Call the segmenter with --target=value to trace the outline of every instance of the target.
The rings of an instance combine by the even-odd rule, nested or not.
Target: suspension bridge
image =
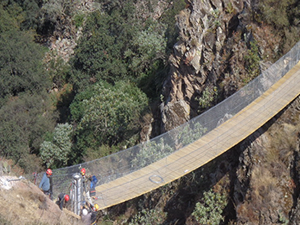
[[[254,132],[279,112],[300,94],[300,62],[289,71],[289,72],[258,98],[234,116],[194,142],[186,146],[162,159],[143,168],[113,181],[99,186],[96,189],[100,195],[100,199],[95,202],[103,209],[123,202],[134,198],[173,181],[198,168],[215,158],[243,140]]]
[[[59,169],[53,171],[54,196],[61,192],[68,192],[72,181],[72,174],[79,172],[82,167],[86,168],[89,174],[96,175],[99,180],[96,190],[97,198],[92,202],[98,204],[101,210],[121,203],[137,197],[158,188],[179,178],[193,171],[219,156],[246,138],[277,114],[300,94],[300,43],[297,43],[290,51],[252,81],[234,94],[202,114],[182,125],[149,141],[108,156],[78,165]]]

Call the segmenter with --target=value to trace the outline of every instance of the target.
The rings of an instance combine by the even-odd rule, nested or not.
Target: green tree
[[[39,21],[40,8],[39,7],[40,0],[14,0],[22,9],[23,12],[22,13],[24,18],[21,24],[20,25],[21,29],[27,30],[32,29],[36,30],[40,22]]]
[[[75,51],[75,55],[72,61],[75,70],[72,76],[74,82],[79,88],[85,87],[100,80],[104,80],[113,83],[121,79],[129,79],[140,87],[143,87],[143,91],[147,91],[147,94],[153,93],[153,87],[159,86],[155,82],[157,71],[164,67],[165,57],[166,41],[165,32],[166,28],[163,24],[156,22],[151,19],[137,20],[136,15],[134,1],[110,1],[102,7],[106,10],[93,12],[88,18],[83,33],[85,34],[80,41]]]
[[[141,73],[145,73],[152,68],[151,67],[155,61],[159,59],[164,61],[165,59],[166,42],[165,33],[165,26],[156,22],[152,22],[152,23],[146,30],[141,30],[133,37],[131,45],[132,45],[131,49],[126,50],[124,53],[129,62],[129,67],[132,71],[132,72],[136,77],[141,76]]]
[[[68,157],[71,151],[72,144],[71,139],[71,135],[73,130],[71,125],[67,123],[65,124],[57,124],[53,133],[53,137],[51,141],[44,141],[41,145],[40,154],[43,161],[47,166],[47,167],[56,168],[67,165]]]
[[[146,108],[148,103],[147,96],[135,86],[128,82],[120,81],[113,85],[103,81],[94,85],[91,89],[77,95],[70,107],[72,116],[78,124],[77,131],[77,144],[79,149],[85,149],[89,147],[97,148],[104,144],[115,145],[122,141],[127,140],[138,132],[140,128],[139,120],[140,116]]]
[[[21,166],[28,172],[35,166],[33,161],[29,161],[34,159],[34,155],[39,155],[39,151],[40,145],[43,141],[42,136],[48,131],[53,129],[55,125],[56,115],[52,110],[48,95],[40,93],[32,95],[32,94],[25,93],[17,97],[10,99],[4,106],[0,107],[0,155],[12,159]]]
[[[11,5],[9,6],[4,3],[5,2],[0,2],[0,33],[10,30],[15,29],[19,29],[20,24],[23,19],[23,16],[21,15],[22,9],[16,4]]]
[[[44,52],[43,48],[33,42],[33,35],[25,31],[11,30],[12,31],[7,31],[0,34],[0,97],[3,98],[7,95],[15,96],[22,92],[28,91],[33,92],[38,92],[50,86],[49,80],[46,72],[43,67],[42,60]]]
[[[80,71],[80,73],[74,73],[75,78],[73,78],[76,84],[82,83],[85,81],[84,85],[87,83],[93,83],[100,80],[105,80],[111,82],[116,81],[121,78],[124,78],[127,72],[126,63],[123,58],[122,49],[126,49],[128,40],[124,41],[122,35],[126,35],[127,30],[123,29],[122,24],[118,24],[114,17],[97,11],[92,13],[87,20],[84,33],[88,34],[83,37],[80,41],[77,48],[75,50],[75,56],[73,62],[73,64],[76,70]]]

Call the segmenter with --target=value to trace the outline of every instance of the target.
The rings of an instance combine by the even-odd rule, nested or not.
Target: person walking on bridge
[[[46,173],[44,173],[41,181],[39,185],[39,188],[42,190],[45,195],[49,195],[49,198],[52,200],[52,171],[51,169],[47,169]]]

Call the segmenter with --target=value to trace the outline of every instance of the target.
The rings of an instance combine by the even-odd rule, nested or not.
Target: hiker
[[[52,171],[51,169],[47,169],[46,173],[44,173],[41,181],[39,185],[39,188],[42,190],[45,195],[49,195],[49,197],[52,201],[52,179],[51,174],[52,176]]]
[[[86,193],[87,193],[87,188],[86,190],[87,186],[87,182],[90,181],[91,181],[91,175],[86,175],[86,169],[84,168],[82,168],[80,172],[82,176],[83,187],[83,191]]]
[[[62,211],[63,209],[63,207],[65,207],[67,202],[68,202],[70,198],[69,195],[65,194],[66,193],[61,193],[60,195],[59,193],[58,199],[56,203],[60,208]]]
[[[80,171],[80,172],[82,176],[83,187],[83,191],[86,195],[87,199],[90,203],[92,203],[91,198],[92,197],[93,199],[97,199],[96,194],[96,190],[95,188],[98,181],[98,180],[95,175],[87,175],[86,173],[86,169],[84,168],[83,167]],[[89,180],[90,182],[90,188],[87,192],[87,184]]]

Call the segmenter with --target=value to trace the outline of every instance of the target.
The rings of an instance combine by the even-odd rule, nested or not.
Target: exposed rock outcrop
[[[198,114],[199,104],[196,98],[200,96],[205,87],[211,88],[216,85],[221,76],[224,72],[224,59],[222,59],[226,43],[233,30],[237,30],[241,22],[238,16],[244,10],[244,3],[240,1],[219,0],[207,1],[196,0],[198,1],[190,1],[190,5],[177,16],[177,25],[180,31],[180,40],[174,47],[174,53],[170,56],[169,60],[171,67],[170,74],[164,85],[163,95],[165,100],[164,105],[161,110],[163,121],[163,127],[165,131],[169,130],[183,123]],[[177,115],[184,115],[180,119],[176,119]]]
[[[259,47],[259,51],[264,57],[264,62],[261,62],[261,69],[266,69],[270,64],[268,60],[275,52],[280,38],[273,35],[271,30],[268,26],[259,24],[253,20],[253,14],[258,4],[254,1],[243,1],[221,0],[195,0],[189,2],[188,7],[180,12],[177,18],[177,27],[179,28],[180,40],[175,44],[173,53],[169,58],[169,63],[171,68],[168,77],[164,83],[163,90],[164,101],[161,107],[162,128],[162,132],[167,131],[185,122],[234,93],[254,77],[248,74],[245,68],[245,57],[248,53],[250,46],[250,41],[255,40]],[[199,105],[199,99],[207,99],[213,99],[208,101],[208,105]],[[177,115],[184,115],[179,120]]]
[[[233,200],[236,207],[236,224],[286,224],[290,221],[293,224],[299,224],[300,221],[297,215],[299,208],[298,204],[299,200],[299,133],[300,131],[298,123],[300,117],[299,104],[299,97],[280,115],[280,118],[274,118],[270,123],[271,126],[266,125],[239,146],[243,152],[240,156],[239,160],[240,162],[236,172],[237,178],[234,183]]]

